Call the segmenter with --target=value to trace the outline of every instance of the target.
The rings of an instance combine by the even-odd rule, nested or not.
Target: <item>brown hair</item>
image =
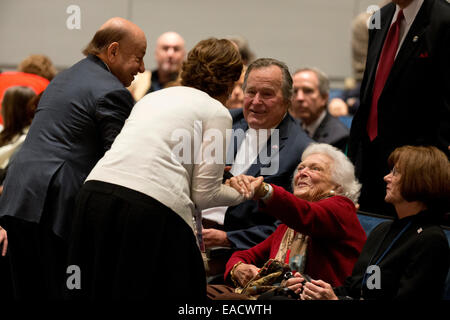
[[[28,109],[28,104],[31,99],[36,96],[33,90],[27,87],[19,86],[9,87],[5,92],[2,103],[2,112],[4,123],[4,127],[0,134],[0,146],[3,146],[7,144],[13,139],[15,135],[22,133],[23,129],[31,124],[32,118]]]
[[[448,210],[450,195],[450,169],[449,162],[446,155],[434,146],[404,146],[394,150],[388,158],[388,164],[391,169],[395,166],[401,174],[400,181],[400,193],[405,200],[410,201],[418,201],[422,202],[429,208]]]
[[[18,67],[18,71],[34,74],[38,75],[51,81],[57,73],[55,68],[51,60],[45,55],[35,54],[36,55],[31,55],[25,59],[20,63]]]
[[[183,64],[181,74],[181,84],[201,90],[213,97],[221,96],[230,92],[234,85],[234,82],[239,79],[242,71],[243,65],[240,55],[236,47],[231,41],[224,39],[209,38],[201,41],[188,53],[187,59]]]
[[[125,28],[121,28],[110,26],[101,29],[97,31],[92,39],[82,52],[86,56],[90,54],[97,55],[104,51],[111,43],[115,42],[119,42],[126,36],[127,36],[129,31]]]

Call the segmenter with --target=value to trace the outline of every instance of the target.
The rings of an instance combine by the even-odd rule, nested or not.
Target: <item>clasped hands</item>
[[[225,185],[227,185],[235,189],[242,194],[245,198],[247,200],[253,199],[256,200],[260,198],[260,194],[258,191],[262,186],[264,178],[262,176],[256,177],[245,175],[239,175],[231,178],[225,181]]]

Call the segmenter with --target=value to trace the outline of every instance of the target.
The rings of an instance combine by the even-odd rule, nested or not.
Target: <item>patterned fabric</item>
[[[255,300],[261,294],[270,290],[273,290],[281,286],[281,282],[285,279],[285,275],[291,271],[288,265],[279,261],[275,259],[269,259],[259,271],[257,275],[252,279],[248,282],[246,286],[242,288],[236,288],[235,292],[246,296],[253,300]]]
[[[305,268],[307,248],[309,239],[309,237],[305,235],[301,234],[290,228],[288,228],[283,238],[276,256],[275,259],[281,262],[288,264],[291,270],[303,273]]]

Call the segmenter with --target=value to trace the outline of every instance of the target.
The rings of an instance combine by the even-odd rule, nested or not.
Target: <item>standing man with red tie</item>
[[[394,0],[372,16],[370,26],[380,26],[369,30],[369,44],[366,66],[361,88],[361,105],[353,120],[350,134],[349,149],[349,156],[354,162],[358,178],[363,184],[360,200],[360,210],[393,216],[393,209],[384,203],[385,189],[383,178],[388,172],[387,159],[390,153],[396,148],[403,145],[433,145],[439,148],[449,156],[450,134],[450,5],[447,0]]]

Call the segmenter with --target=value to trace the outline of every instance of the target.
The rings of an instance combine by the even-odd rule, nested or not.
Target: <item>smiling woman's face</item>
[[[308,156],[298,165],[294,180],[293,192],[295,196],[308,201],[317,201],[334,189],[337,188],[337,183],[332,182],[331,178],[333,162],[331,158],[324,154],[316,153],[318,154],[312,154]]]

